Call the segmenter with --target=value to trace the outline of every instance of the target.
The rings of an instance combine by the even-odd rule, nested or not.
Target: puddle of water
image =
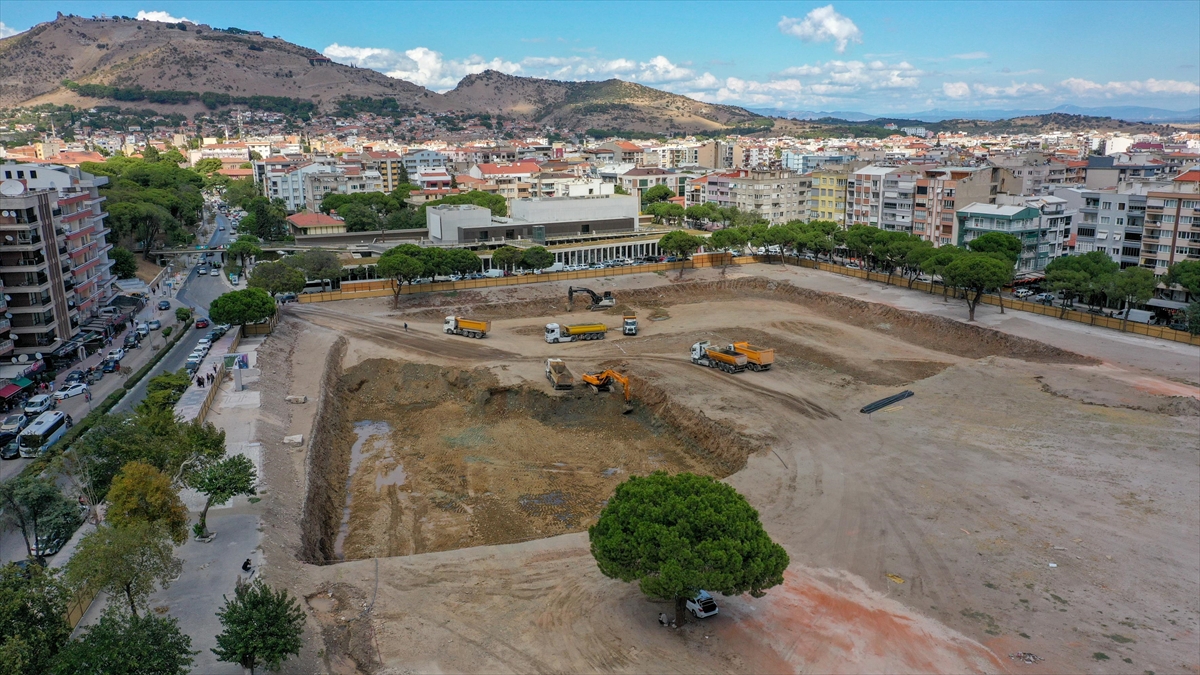
[[[622,471],[618,468],[609,468],[602,471],[602,475],[606,477],[610,477]]]
[[[387,422],[377,421],[361,421],[354,424],[354,431],[357,437],[351,449],[351,456],[345,489],[346,501],[343,511],[343,515],[334,545],[334,555],[339,559],[344,559],[344,543],[348,534],[352,500],[351,485],[354,476],[363,459],[367,456],[374,455],[376,451],[390,449],[389,435],[392,429]],[[388,475],[400,472],[398,480],[403,481],[404,475],[401,466],[397,466]],[[367,440],[376,439],[369,447],[369,452],[364,451],[367,447]],[[379,480],[377,476],[376,485],[379,490]]]
[[[398,463],[393,469],[380,473],[376,474],[375,482],[376,492],[380,491],[383,486],[390,485],[400,486],[404,484],[406,480],[406,474],[402,465]]]

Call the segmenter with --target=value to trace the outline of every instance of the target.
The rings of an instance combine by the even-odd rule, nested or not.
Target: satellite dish
[[[0,211],[0,216],[6,217],[10,217],[13,215],[10,211],[4,210],[5,211]]]
[[[11,360],[11,362],[15,364],[18,363],[18,359],[16,357],[12,357]]]
[[[12,312],[5,312],[4,317],[10,319],[14,316],[10,313]]]
[[[28,358],[28,354],[22,354],[18,356],[19,363],[23,363],[27,362]]]
[[[0,183],[0,194],[7,196],[16,196],[24,193],[26,188],[25,188],[24,184],[16,180],[5,180]]]
[[[5,294],[4,297],[5,301],[11,301],[12,299],[13,298],[9,295]]]
[[[40,360],[41,358],[42,360],[43,356],[41,352],[37,352],[36,354],[35,352],[35,357]]]
[[[6,235],[5,238],[6,241],[12,241],[15,239],[10,235]]]

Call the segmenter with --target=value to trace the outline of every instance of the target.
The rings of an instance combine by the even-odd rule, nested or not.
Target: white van
[[[1153,313],[1146,310],[1130,309],[1116,312],[1112,317],[1118,319],[1128,319],[1128,321],[1147,324],[1153,324],[1157,323]],[[1128,317],[1125,316],[1128,311]]]
[[[494,278],[504,277],[504,271],[500,269],[496,268],[492,268],[483,272],[483,277]]]

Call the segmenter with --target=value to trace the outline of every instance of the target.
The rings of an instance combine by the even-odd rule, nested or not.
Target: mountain
[[[568,82],[509,76],[492,70],[466,77],[454,90],[443,95],[375,71],[335,63],[313,49],[234,28],[222,29],[189,23],[172,24],[121,18],[93,19],[59,14],[57,19],[0,41],[0,108],[51,103],[84,107],[113,104],[189,114],[258,97],[281,97],[274,109],[332,111],[341,97],[395,98],[394,109],[424,112],[458,111],[499,114],[581,131],[591,128],[650,133],[711,132],[746,126],[770,127],[770,121],[742,108],[706,103],[624,81]]]
[[[327,108],[340,96],[394,96],[402,106],[432,111],[444,108],[441,95],[419,86],[372,71],[332,63],[317,51],[279,40],[232,29],[221,30],[205,25],[164,23],[120,18],[96,19],[60,15],[55,21],[43,23],[21,34],[0,40],[0,107],[54,103],[91,107],[101,103],[95,98],[83,97],[62,86],[63,81],[155,90],[209,91],[234,96],[270,96],[303,99]],[[199,101],[180,105],[135,105],[191,113],[205,108]]]
[[[596,82],[570,82],[513,76],[489,70],[465,78],[444,97],[452,108],[524,118],[557,127],[577,129],[609,129],[652,133],[717,131],[734,127],[762,125],[763,117],[739,107],[704,103],[686,97],[615,79]]]
[[[767,116],[801,120],[815,120],[830,118],[852,122],[863,122],[895,117],[901,117],[914,122],[934,123],[950,120],[979,120],[994,121],[1059,113],[1102,118],[1106,117],[1133,122],[1166,123],[1172,122],[1191,123],[1200,123],[1200,108],[1180,111],[1138,106],[1111,106],[1090,108],[1067,104],[1050,109],[1022,110],[981,109],[960,111],[937,109],[908,113],[893,113],[889,115],[878,115],[849,111],[821,112],[755,108],[753,112]]]

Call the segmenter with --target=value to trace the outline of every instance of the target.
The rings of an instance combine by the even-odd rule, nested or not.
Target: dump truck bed
[[[548,359],[546,362],[546,374],[547,378],[555,389],[569,389],[573,388],[573,376],[565,364],[561,359]]]
[[[570,325],[564,326],[560,329],[564,335],[575,335],[589,333],[606,332],[608,327],[604,324],[580,324],[576,325]]]
[[[482,321],[470,319],[462,317],[457,317],[457,323],[459,328],[466,330],[475,330],[483,332],[487,332],[490,331],[490,321]]]
[[[751,345],[747,342],[733,342],[733,348],[739,353],[746,355],[750,362],[765,366],[772,364],[775,359],[775,353],[773,348],[764,348]]]
[[[732,354],[714,347],[710,347],[706,349],[707,356],[711,359],[732,365],[745,366],[748,360],[744,354],[736,353]]]

